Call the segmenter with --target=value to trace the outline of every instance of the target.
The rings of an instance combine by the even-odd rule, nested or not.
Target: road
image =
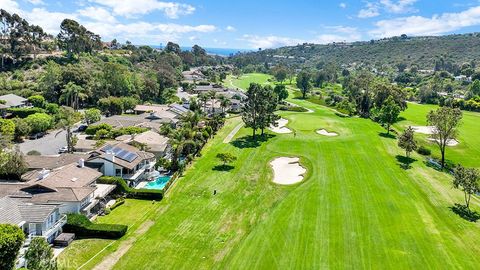
[[[18,144],[22,153],[26,154],[30,151],[35,150],[39,152],[43,155],[53,155],[58,154],[58,150],[62,147],[67,145],[66,140],[66,131],[60,130],[49,131],[49,133],[43,137],[39,139],[33,140],[26,139],[23,143]]]

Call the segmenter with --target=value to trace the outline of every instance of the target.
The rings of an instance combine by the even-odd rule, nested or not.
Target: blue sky
[[[337,1],[303,0],[203,0],[168,1],[154,0],[76,0],[70,1],[48,0],[0,0],[0,8],[17,13],[32,23],[42,26],[48,33],[58,34],[60,22],[66,17],[77,20],[90,30],[101,35],[104,41],[116,38],[122,42],[129,40],[136,44],[158,45],[171,40],[185,46],[196,44],[206,47],[247,49],[276,47],[306,42],[325,43],[336,41],[348,41],[367,40],[403,34],[414,35],[439,35],[480,31],[480,0],[371,0],[357,1],[349,0]]]

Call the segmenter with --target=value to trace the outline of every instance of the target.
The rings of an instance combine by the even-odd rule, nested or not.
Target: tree
[[[7,270],[14,269],[17,257],[22,246],[25,238],[23,231],[19,227],[15,225],[5,224],[0,224],[0,269],[5,269]]]
[[[264,135],[264,130],[271,125],[276,125],[277,120],[280,118],[279,116],[274,114],[278,104],[278,98],[271,87],[272,86],[266,85],[268,86],[261,87],[260,91],[259,122],[259,127],[261,130],[261,135]]]
[[[51,128],[53,121],[52,117],[47,114],[43,113],[36,113],[30,115],[25,118],[27,122],[30,126],[33,133],[43,132]]]
[[[208,94],[204,93],[200,93],[202,94],[199,94],[198,99],[202,102],[204,111],[204,113],[207,113],[207,109],[206,106],[209,99],[209,98]]]
[[[28,269],[37,270],[57,270],[57,263],[54,257],[53,251],[47,242],[45,238],[41,237],[34,237],[31,242],[25,254],[26,266]]]
[[[386,125],[387,133],[388,135],[390,131],[390,126],[397,121],[401,110],[400,106],[398,106],[395,102],[392,97],[389,97],[382,106],[379,111],[378,119],[381,124]]]
[[[282,65],[280,65],[273,68],[273,74],[275,78],[278,82],[283,83],[283,81],[287,78],[287,74],[288,72],[287,68]]]
[[[87,124],[88,125],[92,124],[96,122],[100,121],[101,117],[101,112],[100,110],[95,108],[93,108],[85,110],[84,115],[85,120]]]
[[[62,93],[60,97],[60,102],[65,103],[65,105],[72,107],[74,110],[78,110],[79,106],[79,102],[84,100],[88,97],[85,93],[85,89],[81,86],[77,85],[73,82],[69,82],[62,90]]]
[[[44,71],[40,78],[39,88],[43,93],[47,100],[51,102],[58,102],[61,93],[62,83],[62,73],[61,66],[53,61],[49,61],[44,68]]]
[[[179,45],[177,44],[172,42],[168,42],[164,50],[165,52],[177,54],[177,55],[180,54],[181,50]]]
[[[219,153],[215,156],[222,162],[224,167],[227,163],[230,163],[236,160],[237,158],[237,157],[230,153],[226,152],[227,153]]]
[[[222,107],[222,113],[224,114],[226,110],[231,103],[229,99],[226,96],[222,95],[219,97],[220,105],[221,109]]]
[[[74,147],[76,143],[76,138],[77,137],[73,136],[72,128],[76,123],[80,121],[82,117],[81,113],[77,112],[75,112],[72,108],[68,107],[61,107],[59,113],[58,118],[58,122],[57,127],[62,129],[66,131],[67,151],[68,153],[72,153],[74,149]],[[59,133],[55,134],[58,135]]]
[[[462,113],[459,108],[441,107],[435,111],[431,111],[427,116],[427,121],[430,126],[433,126],[433,132],[432,137],[439,148],[441,152],[441,164],[442,170],[445,166],[445,153],[446,147],[449,141],[455,139],[457,135],[457,128],[462,118]]]
[[[297,87],[301,90],[303,99],[305,99],[308,92],[312,88],[311,81],[311,74],[305,71],[301,71],[297,76],[297,80],[296,81]]]
[[[1,119],[0,117],[0,135],[1,135],[10,140],[14,138],[15,130],[15,122],[9,119]]]
[[[406,151],[406,157],[409,158],[411,152],[416,150],[417,146],[416,142],[414,138],[414,129],[409,126],[408,128],[404,130],[403,134],[399,137],[398,142],[398,146]]]
[[[276,85],[273,90],[276,95],[277,95],[278,99],[278,101],[282,101],[289,97],[288,96],[288,91],[286,89],[285,85]]]
[[[45,108],[45,107],[47,103],[44,97],[40,95],[35,95],[28,97],[28,101],[32,106],[40,108]]]
[[[22,137],[26,136],[31,133],[31,128],[26,120],[21,118],[14,118],[13,120],[15,124],[15,133],[14,137],[17,141],[21,139]]]
[[[453,186],[457,189],[461,189],[464,193],[465,206],[467,207],[468,211],[470,211],[469,204],[470,206],[471,195],[476,193],[480,191],[480,185],[479,183],[480,173],[477,169],[473,168],[465,168],[459,165],[454,168],[453,175],[454,175]]]
[[[93,50],[101,48],[101,40],[99,36],[89,31],[83,26],[74,20],[68,19],[64,19],[60,26],[60,32],[57,37],[58,42],[60,47],[67,52],[68,56],[71,57],[75,54],[78,54],[84,52],[90,53],[94,51]]]
[[[262,86],[255,83],[251,83],[246,93],[247,97],[243,109],[242,115],[242,119],[247,127],[252,128],[253,132],[252,136],[255,140],[256,131],[260,126],[259,120],[260,114],[260,109],[261,97],[260,93]]]
[[[469,90],[471,92],[472,96],[475,96],[480,95],[480,80],[476,80],[470,85]]]
[[[98,106],[103,113],[107,115],[119,115],[123,113],[124,109],[122,99],[117,97],[109,96],[111,97],[105,98],[100,98],[98,102]]]
[[[0,175],[5,178],[12,178],[16,180],[20,179],[22,174],[24,174],[28,169],[26,164],[24,160],[23,154],[18,149],[9,147],[5,150],[1,149],[0,154]]]
[[[130,97],[123,97],[121,98],[123,105],[123,110],[126,111],[131,110],[132,112],[135,108],[139,103],[139,102],[136,98]]]

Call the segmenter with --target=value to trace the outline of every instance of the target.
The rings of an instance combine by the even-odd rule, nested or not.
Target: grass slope
[[[161,265],[171,269],[219,269],[326,268],[432,268],[436,269],[473,268],[480,262],[479,225],[462,220],[449,209],[453,202],[462,202],[462,193],[451,188],[450,177],[425,166],[421,157],[414,155],[417,160],[409,170],[402,169],[396,156],[404,153],[396,146],[396,140],[378,136],[384,130],[377,124],[365,119],[337,117],[328,109],[305,101],[294,100],[301,105],[313,109],[314,113],[296,113],[286,112],[281,115],[290,120],[289,127],[297,131],[296,139],[291,134],[275,135],[267,141],[254,145],[243,139],[251,132],[243,128],[229,145],[222,143],[223,138],[241,121],[237,118],[229,120],[226,126],[204,150],[203,154],[177,183],[160,205],[153,227],[145,233],[115,265],[114,269],[153,269]],[[268,164],[276,156],[298,156],[308,171],[305,181],[297,185],[285,187],[271,183],[272,172]],[[231,171],[212,170],[219,162],[214,158],[218,152],[229,152],[239,157]],[[323,137],[314,133],[320,127],[341,134],[334,138]],[[477,155],[471,162],[480,161]],[[473,202],[478,209],[478,199]],[[213,196],[214,188],[219,192]]]

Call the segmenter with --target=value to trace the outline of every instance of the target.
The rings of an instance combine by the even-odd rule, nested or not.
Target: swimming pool
[[[153,181],[146,184],[144,188],[149,189],[164,189],[164,188],[168,182],[170,180],[171,176],[159,176]]]

